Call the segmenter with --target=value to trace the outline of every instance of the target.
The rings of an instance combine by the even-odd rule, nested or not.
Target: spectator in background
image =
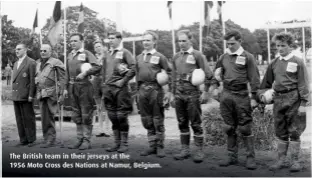
[[[7,83],[7,85],[10,85],[11,83],[11,79],[12,69],[9,64],[9,62],[5,68],[5,75]]]
[[[103,98],[104,100],[104,98],[101,85],[102,83],[102,77],[103,79],[102,73],[106,71],[106,63],[108,52],[108,50],[107,46],[104,46],[102,41],[98,40],[93,43],[94,47],[94,51],[96,52],[95,57],[97,58],[98,62],[102,67],[101,72],[97,74],[92,77],[92,82],[94,89],[94,96],[97,107],[97,114],[99,119],[100,129],[100,133],[95,136],[98,137],[110,137],[110,135],[104,132],[106,131],[107,132],[109,128],[109,122],[105,108]],[[105,129],[103,128],[104,124],[105,121]]]

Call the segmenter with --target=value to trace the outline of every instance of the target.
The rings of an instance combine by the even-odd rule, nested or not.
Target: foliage
[[[253,117],[253,132],[255,139],[255,148],[261,150],[276,150],[276,142],[277,140],[275,136],[274,129],[274,123],[272,115],[272,110],[267,109],[263,114],[259,110],[255,109],[252,115]],[[203,111],[203,126],[205,130],[206,136],[205,134],[206,141],[205,139],[206,144],[211,145],[220,145],[218,146],[226,145],[227,141],[226,142],[227,137],[222,129],[224,124],[224,122],[220,114],[220,110],[217,108],[211,108],[213,109]],[[238,132],[238,143],[239,147],[244,147],[243,140],[242,136]]]

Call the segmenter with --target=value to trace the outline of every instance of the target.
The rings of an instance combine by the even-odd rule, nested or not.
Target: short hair
[[[103,47],[104,45],[104,44],[102,40],[97,40],[93,42],[93,46],[98,43],[102,45]]]
[[[178,35],[185,34],[188,38],[190,41],[193,37],[193,35],[190,30],[186,29],[184,30],[182,30],[178,31],[177,35],[180,36]]]
[[[21,45],[26,49],[28,48],[28,46],[26,42],[25,41],[21,41],[19,42],[18,42],[16,46]]]
[[[152,35],[154,41],[157,41],[159,38],[157,34],[155,32],[151,31],[145,31],[143,35],[149,35],[147,34]]]
[[[108,32],[108,36],[113,35],[117,38],[122,39],[122,34],[120,32],[116,31],[110,31],[112,32]]]
[[[236,30],[232,30],[228,32],[227,32],[224,37],[225,40],[230,40],[233,36],[235,40],[241,40],[242,38],[242,36],[240,32]]]
[[[273,42],[280,41],[285,42],[290,46],[294,44],[294,37],[291,33],[287,32],[286,33],[284,32],[280,33],[279,33],[274,36],[272,40]]]
[[[83,41],[84,39],[82,34],[80,33],[72,33],[70,36],[70,38],[74,36],[79,36],[80,41]]]

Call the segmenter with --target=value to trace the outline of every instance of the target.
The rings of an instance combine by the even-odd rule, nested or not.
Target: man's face
[[[26,56],[27,50],[24,45],[20,44],[18,45],[17,45],[15,50],[16,54],[17,57],[20,58],[24,56],[25,54]]]
[[[150,50],[154,48],[155,42],[153,40],[153,36],[149,34],[145,34],[147,35],[144,35],[143,40],[143,46],[145,50]]]
[[[70,42],[71,48],[75,50],[79,50],[82,46],[82,42],[84,41],[81,41],[78,35],[77,36],[73,36],[70,38]]]
[[[191,46],[192,42],[191,44],[190,38],[189,40],[186,34],[180,34],[178,37],[178,43],[180,47],[183,51],[187,51]]]
[[[42,59],[47,59],[51,57],[52,53],[51,47],[48,45],[44,45],[46,44],[42,45],[41,49],[40,50],[40,54]]]
[[[292,50],[291,47],[286,43],[288,42],[282,42],[284,41],[277,40],[276,42],[276,46],[277,50],[282,57],[283,55],[283,57],[288,55]]]
[[[240,48],[241,44],[241,40],[236,40],[235,37],[234,37],[230,38],[230,39],[226,41],[227,45],[227,46],[233,54],[234,51],[235,52]]]
[[[109,38],[109,43],[111,47],[116,48],[120,45],[121,39],[117,38],[116,39],[116,35],[109,35],[108,40]]]
[[[98,43],[97,42],[94,46],[94,49],[97,54],[102,54],[100,53],[104,52],[104,48],[102,44]]]

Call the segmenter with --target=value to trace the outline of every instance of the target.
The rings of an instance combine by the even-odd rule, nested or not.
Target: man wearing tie
[[[16,54],[19,59],[14,65],[13,72],[12,97],[16,119],[18,131],[20,139],[20,143],[15,146],[23,146],[28,145],[29,148],[35,145],[36,135],[36,130],[35,115],[32,102],[33,102],[33,98],[35,94],[35,77],[36,63],[33,59],[29,58],[26,54],[27,50],[26,44],[20,43],[15,47]]]

